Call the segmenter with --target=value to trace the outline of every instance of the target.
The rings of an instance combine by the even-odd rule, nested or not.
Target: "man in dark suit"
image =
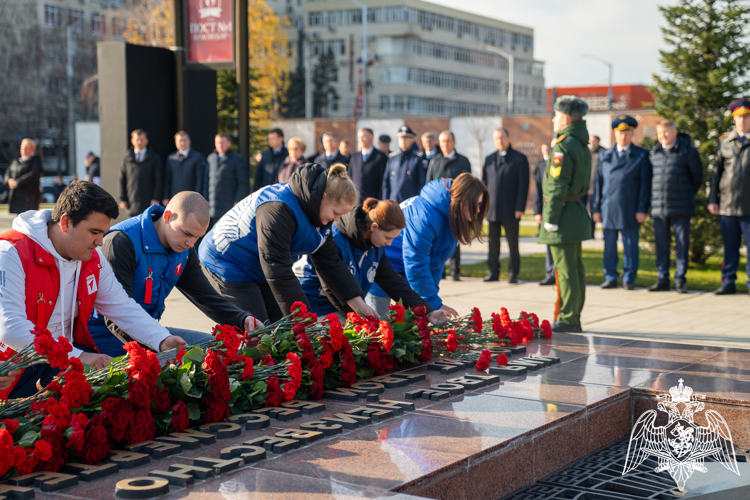
[[[131,133],[131,143],[133,147],[123,160],[120,172],[120,200],[119,207],[127,211],[131,217],[141,214],[151,205],[159,204],[163,196],[163,166],[159,155],[148,148],[148,136],[145,130],[137,129]]]
[[[596,135],[591,135],[589,139],[589,148],[591,152],[591,166],[592,164],[591,178],[589,190],[585,196],[586,200],[582,199],[581,201],[586,204],[590,214],[591,214],[591,201],[593,196],[599,153],[606,149],[600,145],[600,137]],[[596,223],[592,218],[591,223],[591,229],[592,239],[595,239],[595,233]]]
[[[433,155],[430,160],[426,176],[425,184],[436,179],[454,179],[464,172],[471,173],[471,166],[469,160],[465,156],[458,154],[455,148],[455,135],[449,130],[445,130],[439,134],[439,147],[435,146],[433,150]],[[451,268],[451,276],[453,281],[460,281],[460,245],[458,245],[454,254],[451,258],[450,264]]]
[[[489,224],[489,246],[488,265],[490,272],[485,281],[498,281],[500,273],[499,264],[501,228],[505,229],[506,237],[510,250],[509,273],[509,283],[517,283],[520,270],[520,256],[518,248],[519,223],[525,209],[529,185],[529,164],[526,156],[511,147],[508,130],[501,128],[494,131],[493,138],[498,151],[486,157],[482,177],[489,191],[490,197],[490,206],[487,216]]]
[[[248,164],[244,157],[231,150],[231,141],[228,135],[224,133],[218,133],[215,138],[215,151],[210,154],[207,159],[207,179],[204,184],[207,191],[203,196],[209,201],[210,211],[209,231],[217,221],[237,203],[249,195],[249,169]]]
[[[269,147],[261,153],[261,158],[256,167],[256,171],[253,189],[256,191],[263,187],[277,183],[278,173],[280,167],[284,160],[288,155],[288,151],[284,144],[284,135],[282,129],[276,128],[270,131],[267,138]]]
[[[593,199],[590,206],[594,220],[603,224],[604,248],[603,262],[605,282],[600,286],[605,289],[617,288],[618,272],[618,233],[622,236],[623,246],[623,285],[626,290],[634,290],[639,263],[639,227],[646,219],[650,208],[652,180],[652,168],[649,157],[649,151],[632,143],[634,130],[639,124],[633,117],[626,115],[619,115],[612,121],[616,145],[599,153]]]
[[[364,201],[367,197],[372,197],[377,199],[381,199],[382,191],[382,181],[385,171],[388,159],[387,155],[374,147],[374,134],[372,130],[368,128],[362,128],[358,130],[357,138],[358,140],[358,149],[351,157],[348,170],[349,174],[357,188],[359,193],[360,201]]]
[[[430,161],[435,157],[442,153],[438,146],[438,133],[431,131],[430,132],[426,132],[421,135],[421,140],[424,154],[422,158],[423,162],[424,168],[428,169]]]
[[[191,148],[191,141],[187,132],[179,131],[174,136],[177,150],[167,158],[165,172],[165,187],[162,205],[166,207],[172,197],[181,191],[192,191],[203,194],[204,189],[203,185],[205,178],[206,161],[203,155]]]
[[[550,151],[550,146],[547,144],[542,144],[541,149],[542,157],[537,164],[534,173],[535,187],[534,200],[533,200],[535,219],[538,225],[541,226],[543,222],[543,208],[544,204],[543,189],[543,181],[547,163],[549,159]],[[546,248],[545,273],[545,278],[539,282],[539,286],[548,286],[555,285],[555,269],[550,247],[548,244]]]
[[[316,157],[314,162],[322,166],[327,169],[337,163],[349,164],[350,158],[348,155],[342,155],[338,149],[339,143],[338,139],[333,133],[325,132],[322,137],[324,152],[320,154]]]

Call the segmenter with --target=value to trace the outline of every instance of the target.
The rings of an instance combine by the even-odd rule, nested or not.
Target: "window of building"
[[[338,83],[339,80],[338,75],[338,67],[337,69],[330,72],[328,76],[329,76],[329,82],[332,83]]]
[[[92,13],[91,18],[91,30],[92,34],[97,35],[106,35],[106,18],[102,15],[98,13]]]
[[[475,104],[412,96],[380,96],[378,109],[383,114],[388,114],[393,113],[419,115],[468,116],[472,114],[477,115],[492,115],[500,112],[500,107],[483,104]]]
[[[389,113],[390,111],[390,104],[391,100],[390,97],[386,96],[380,96],[378,102],[378,107],[379,111],[385,113]]]
[[[345,40],[328,40],[309,43],[311,56],[320,56],[327,52],[330,48],[335,56],[342,56],[346,54],[346,47]]]
[[[112,20],[112,36],[115,37],[121,37],[124,30],[124,28],[122,20],[118,17],[113,17]]]
[[[56,28],[62,27],[63,23],[63,16],[62,9],[55,6],[45,5],[44,9],[45,21],[45,27]]]
[[[496,80],[485,79],[462,75],[446,73],[419,68],[395,67],[384,67],[380,69],[379,80],[382,83],[413,84],[432,86],[457,90],[462,91],[495,94],[500,93],[500,82]]]
[[[51,62],[61,62],[65,60],[66,55],[64,51],[65,47],[61,44],[57,43],[49,43],[46,47],[45,51],[46,59]]]
[[[330,111],[333,112],[338,112],[339,110],[339,99],[332,99],[330,103]]]
[[[69,24],[73,30],[79,33],[83,31],[85,23],[85,15],[83,11],[75,10],[71,9],[69,12]]]

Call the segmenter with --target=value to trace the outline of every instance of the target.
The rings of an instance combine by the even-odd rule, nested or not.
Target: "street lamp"
[[[613,108],[613,64],[595,55],[583,54],[583,58],[588,58],[596,60],[608,66],[609,71],[608,90],[608,108],[611,112]]]
[[[515,56],[496,47],[489,45],[484,45],[484,50],[498,54],[509,60],[509,78],[508,101],[509,114],[514,114],[514,81],[515,63],[514,65]]]
[[[363,36],[361,57],[363,62],[364,71],[363,72],[364,76],[363,89],[363,98],[364,104],[362,112],[362,117],[366,119],[367,115],[368,92],[367,85],[367,69],[369,61],[368,48],[368,6],[357,0],[350,0],[356,5],[362,9]]]

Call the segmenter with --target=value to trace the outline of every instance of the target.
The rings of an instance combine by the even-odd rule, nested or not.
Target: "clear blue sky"
[[[656,5],[675,4],[677,0],[632,0],[625,2],[610,0],[473,0],[459,4],[456,0],[427,0],[434,3],[534,28],[535,41],[534,57],[545,62],[545,83],[547,87],[558,86],[598,85],[607,83],[608,74],[606,65],[594,60],[582,58],[582,54],[588,53],[596,55],[612,63],[614,84],[649,84],[652,73],[660,73],[659,50],[665,48],[660,28],[664,20]]]

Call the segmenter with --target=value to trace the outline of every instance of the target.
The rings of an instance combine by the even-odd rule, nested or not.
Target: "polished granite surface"
[[[527,344],[527,355],[558,356],[562,362],[521,376],[500,376],[500,382],[435,401],[414,399],[415,409],[353,430],[347,430],[280,455],[268,453],[267,459],[206,480],[198,480],[190,487],[171,486],[166,498],[226,500],[304,498],[324,499],[371,498],[412,498],[416,495],[434,498],[495,499],[539,479],[601,447],[629,434],[634,420],[646,409],[655,406],[654,395],[676,385],[681,378],[698,393],[707,394],[707,404],[720,408],[738,442],[750,442],[750,351],[576,335],[559,334],[548,340],[536,339]],[[36,498],[100,499],[113,497],[115,485],[121,479],[147,475],[151,470],[167,470],[170,465],[189,464],[196,456],[218,457],[222,448],[239,445],[246,441],[365,406],[366,401],[349,402],[324,398],[325,411],[286,422],[272,419],[270,428],[243,432],[241,436],[191,450],[95,481],[52,493],[35,490]],[[406,392],[448,382],[463,375],[485,375],[470,367],[448,375],[422,367],[407,369],[404,373],[425,374],[426,380],[403,387],[386,389],[379,400],[406,401]]]

